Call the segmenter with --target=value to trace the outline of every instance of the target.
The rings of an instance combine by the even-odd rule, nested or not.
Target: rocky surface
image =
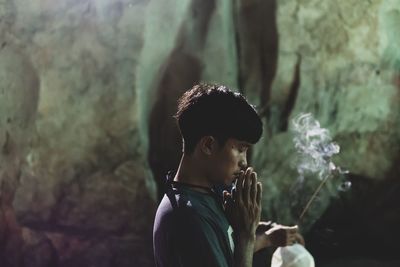
[[[133,85],[135,77],[134,67],[142,44],[141,40],[143,21],[139,16],[146,6],[146,2],[122,1],[1,1],[1,32],[2,48],[0,53],[1,97],[0,127],[1,155],[1,239],[1,266],[38,266],[131,266],[134,261],[139,266],[152,266],[151,236],[153,219],[156,206],[156,189],[140,139],[136,108],[139,102]]]
[[[394,203],[398,200],[399,118],[400,57],[400,7],[396,0],[350,1],[287,0],[247,1],[184,0],[176,4],[169,1],[105,0],[54,1],[40,0],[0,0],[0,257],[2,266],[152,266],[151,229],[157,202],[157,182],[159,197],[165,171],[176,168],[180,155],[180,139],[172,117],[177,99],[182,92],[199,81],[218,82],[243,92],[259,110],[265,125],[264,137],[253,149],[251,160],[264,184],[263,217],[285,223],[296,223],[301,205],[292,204],[306,201],[320,180],[309,176],[302,191],[292,192],[297,178],[291,121],[298,113],[311,112],[330,133],[341,148],[341,153],[333,159],[336,164],[349,170],[353,188],[345,192],[338,192],[335,182],[324,188],[302,225],[310,241],[314,254],[328,264],[343,266],[356,262],[372,265],[385,259],[397,263],[395,253],[380,253],[393,250],[400,233],[391,231],[400,221]],[[369,250],[364,246],[352,253],[345,252],[360,243],[367,243],[368,238],[360,236],[364,231],[376,244]],[[374,253],[379,256],[370,260],[345,260],[352,257],[367,257]],[[331,258],[344,259],[332,263]]]
[[[359,5],[355,8],[349,8],[354,4],[350,1],[332,1],[324,3],[317,1],[280,1],[277,10],[277,22],[279,30],[279,60],[277,66],[277,74],[271,89],[268,117],[266,127],[268,135],[264,139],[264,144],[257,147],[256,163],[261,168],[265,167],[265,177],[269,177],[272,188],[283,190],[279,184],[291,184],[290,178],[281,178],[291,176],[295,179],[297,175],[286,172],[293,161],[292,135],[288,127],[292,118],[301,112],[310,112],[320,121],[321,126],[328,129],[336,142],[341,146],[341,153],[334,161],[351,172],[375,180],[385,180],[391,176],[396,165],[399,148],[399,128],[398,83],[399,71],[395,52],[389,52],[395,42],[387,40],[394,38],[398,29],[392,26],[394,22],[387,14],[396,13],[397,5],[390,1],[373,1]],[[290,215],[278,215],[279,219],[290,221]]]

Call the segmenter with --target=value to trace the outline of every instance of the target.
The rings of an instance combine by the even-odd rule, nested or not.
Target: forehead
[[[248,142],[240,140],[234,138],[230,138],[226,141],[231,145],[238,146],[243,146],[250,147],[252,144]]]

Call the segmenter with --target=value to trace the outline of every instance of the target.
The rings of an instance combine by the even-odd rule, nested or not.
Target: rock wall
[[[267,132],[262,145],[258,146],[256,160],[259,167],[265,169],[264,177],[269,177],[270,187],[279,191],[284,187],[289,189],[296,177],[295,173],[288,173],[295,154],[288,121],[301,112],[311,112],[320,122],[323,127],[329,129],[334,139],[341,147],[341,152],[334,161],[351,172],[376,181],[392,178],[395,173],[399,152],[399,92],[398,81],[399,77],[398,52],[394,47],[398,43],[393,39],[398,33],[396,17],[398,6],[394,1],[373,1],[360,3],[355,1],[280,1],[277,10],[277,22],[279,30],[279,56],[277,71],[270,93],[268,119],[266,124]],[[275,210],[286,200],[276,200],[274,193],[264,201],[269,204],[277,201]],[[284,221],[295,221],[291,214],[279,213],[278,218]],[[322,211],[330,201],[321,201]]]
[[[1,16],[0,88],[1,96],[0,114],[1,172],[0,181],[1,211],[0,266],[132,266],[132,262],[140,266],[152,266],[152,245],[151,241],[152,223],[156,206],[156,187],[147,163],[143,147],[139,135],[139,120],[136,109],[140,101],[134,87],[135,73],[134,69],[142,42],[143,12],[147,2],[117,1],[3,1],[0,8]]]
[[[129,0],[75,0],[57,1],[35,0],[0,0],[0,199],[0,259],[7,266],[152,266],[151,236],[152,222],[157,202],[157,182],[160,196],[163,176],[167,171],[176,167],[180,156],[180,139],[172,118],[177,98],[187,89],[199,81],[218,82],[243,92],[258,108],[266,126],[263,138],[253,149],[251,159],[264,185],[263,218],[291,224],[297,221],[299,207],[292,204],[307,198],[320,181],[311,176],[306,190],[295,194],[292,190],[297,177],[290,122],[293,117],[302,112],[311,112],[330,132],[342,150],[334,162],[350,171],[354,189],[346,193],[348,204],[358,210],[360,202],[374,209],[363,208],[359,220],[366,220],[367,230],[378,238],[386,233],[372,227],[383,214],[395,214],[394,207],[386,204],[396,200],[399,150],[400,27],[400,7],[396,0],[351,1],[283,0],[252,1],[202,0],[163,1]],[[329,210],[333,200],[342,199],[333,185],[323,191],[303,225],[303,229],[312,232],[320,217]],[[395,215],[383,218],[385,225],[396,225],[400,219]],[[356,229],[356,219],[350,229]]]

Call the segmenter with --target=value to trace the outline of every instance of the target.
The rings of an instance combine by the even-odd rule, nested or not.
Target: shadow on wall
[[[188,89],[202,80],[204,65],[213,63],[203,61],[202,55],[204,51],[209,30],[211,20],[217,9],[215,0],[196,0],[191,2],[190,11],[184,20],[177,38],[175,47],[165,62],[161,66],[161,78],[156,90],[157,94],[157,99],[150,113],[149,136],[149,164],[152,170],[159,189],[158,196],[160,200],[163,195],[164,177],[169,170],[176,170],[181,156],[181,139],[173,117],[176,111],[177,99]],[[278,51],[278,38],[276,18],[276,0],[263,1],[246,6],[243,0],[237,0],[232,11],[235,25],[234,36],[238,66],[237,81],[236,86],[254,103],[253,99],[259,101],[256,105],[263,107],[264,116],[268,113],[268,105],[272,82],[276,74]],[[215,77],[214,82],[222,81],[225,77]],[[214,40],[218,42],[230,42],[222,38]]]
[[[202,71],[201,52],[204,47],[211,17],[215,8],[215,0],[197,0],[192,2],[188,15],[180,29],[176,42],[176,46],[160,69],[164,70],[162,76],[156,90],[157,94],[157,100],[150,114],[149,135],[149,163],[159,188],[158,194],[160,200],[163,193],[163,183],[166,173],[170,170],[174,170],[178,166],[181,154],[181,139],[173,117],[176,111],[177,99],[189,88],[201,80]],[[191,42],[191,40],[199,40],[196,42]],[[192,24],[192,28],[187,26]]]

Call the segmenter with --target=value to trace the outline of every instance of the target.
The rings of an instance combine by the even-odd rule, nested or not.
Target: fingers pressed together
[[[261,215],[261,201],[262,189],[261,184],[257,180],[257,175],[251,167],[245,170],[247,171],[242,171],[239,175],[234,188],[230,196],[229,193],[224,193],[224,196],[231,198],[233,202],[232,207],[232,216],[229,216],[233,228],[237,230],[237,232],[246,232],[248,236],[254,235]]]
[[[233,198],[242,203],[246,204],[250,204],[257,205],[261,206],[262,187],[261,183],[257,179],[257,174],[254,170],[250,167],[245,170],[241,172],[237,179],[235,189],[233,192]]]

